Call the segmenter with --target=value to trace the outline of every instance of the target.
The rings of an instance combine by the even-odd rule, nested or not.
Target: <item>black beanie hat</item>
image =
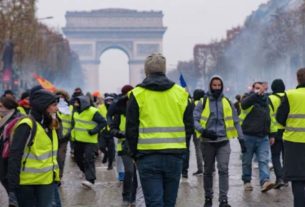
[[[14,100],[12,98],[6,97],[2,97],[1,96],[0,101],[4,107],[10,110],[12,109],[16,109],[18,107],[18,103]]]
[[[58,97],[54,94],[44,89],[39,89],[41,90],[37,90],[30,94],[30,104],[32,108],[32,110],[38,111],[38,112],[42,113],[46,110],[48,106],[56,102],[58,102]]]
[[[284,92],[285,90],[285,85],[282,79],[277,79],[273,80],[273,81],[271,85],[271,88],[273,93],[277,93]]]

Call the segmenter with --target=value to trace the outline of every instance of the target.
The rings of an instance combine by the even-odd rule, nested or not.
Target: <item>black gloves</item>
[[[88,130],[88,134],[91,136],[95,134],[92,130]]]
[[[217,138],[217,133],[216,135],[215,131],[203,129],[201,132],[201,136],[204,138],[211,139],[212,140],[216,140]]]
[[[239,139],[241,138],[238,139],[240,144],[241,150],[242,153],[246,153],[247,151],[245,144],[245,143],[244,139]]]
[[[113,135],[112,136],[119,138],[125,138],[125,134],[121,131],[116,129],[111,129],[111,132],[109,132]]]

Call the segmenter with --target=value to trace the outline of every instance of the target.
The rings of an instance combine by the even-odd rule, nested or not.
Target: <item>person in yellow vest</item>
[[[124,167],[124,173],[125,171],[123,182],[122,190],[123,204],[122,206],[128,206],[135,203],[136,199],[137,180],[136,175],[135,169],[135,165],[131,157],[129,156],[127,144],[125,138],[126,116],[126,110],[128,99],[128,92],[134,88],[130,85],[126,85],[122,87],[122,94],[120,94],[118,98],[114,100],[114,104],[110,105],[108,113],[107,120],[110,124],[111,129],[111,133],[118,139],[117,144],[117,152],[120,158],[122,159]]]
[[[54,115],[56,115],[58,98],[52,93],[43,89],[37,89],[30,94],[30,102],[32,109],[30,113],[31,118],[27,117],[22,119],[17,123],[13,134],[8,166],[8,175],[9,193],[10,199],[17,198],[19,207],[28,207],[32,206],[39,207],[51,207],[54,199],[54,193],[57,187],[56,183],[60,181],[59,174],[59,170],[57,161],[58,139],[56,130],[58,126],[56,119],[54,119]]]
[[[86,180],[82,181],[82,185],[88,188],[92,188],[94,183],[96,179],[95,164],[95,154],[98,142],[98,134],[102,128],[106,127],[107,123],[106,121],[99,112],[97,108],[90,106],[90,102],[87,96],[77,96],[74,101],[75,112],[73,114],[73,118],[74,122],[73,126],[75,143],[74,141],[74,152],[75,160],[79,168],[85,175]]]
[[[286,91],[286,92],[278,109],[276,115],[276,121],[286,128],[283,135],[284,145],[284,179],[292,182],[292,190],[294,198],[294,207],[305,207],[305,106],[305,68],[302,68],[297,71],[297,77],[298,85],[296,89]]]
[[[170,80],[165,76],[166,68],[166,60],[160,53],[154,53],[146,58],[144,69],[146,76],[143,82],[131,91],[127,106],[126,121],[126,140],[128,144],[131,156],[135,159],[139,172],[146,205],[148,207],[156,206],[161,207],[175,207],[180,178],[182,173],[183,157],[186,151],[186,139],[189,139],[193,132],[192,106],[190,102],[189,96],[185,89],[179,86]]]
[[[110,127],[107,123],[107,127],[104,128],[99,134],[99,148],[104,155],[102,162],[104,163],[108,162],[108,170],[112,170],[113,168],[113,162],[115,158],[115,147],[114,138],[112,133],[110,133]],[[102,116],[106,118],[109,106],[112,104],[114,97],[114,95],[110,94],[105,94],[104,103],[99,106],[98,109],[98,110]]]
[[[284,156],[283,151],[284,153],[283,146],[283,142],[282,138],[284,130],[284,127],[277,123],[275,117],[277,111],[285,92],[285,85],[282,79],[274,79],[271,85],[272,93],[268,98],[269,98],[269,105],[271,116],[271,121],[276,122],[274,123],[277,127],[277,132],[275,137],[271,139],[270,138],[271,150],[271,155],[274,172],[276,176],[276,180],[274,188],[278,189],[285,185],[285,183],[283,179],[283,168],[281,160],[281,155]]]
[[[204,183],[205,199],[204,207],[212,207],[213,193],[213,173],[216,159],[219,177],[219,207],[231,207],[228,203],[229,177],[229,160],[231,151],[229,139],[230,140],[238,137],[240,142],[243,154],[246,150],[244,144],[242,131],[239,123],[239,119],[233,105],[223,94],[223,89],[224,87],[222,78],[219,76],[213,76],[210,81],[209,87],[209,91],[206,96],[199,101],[194,110],[194,123],[196,131],[198,132],[201,140],[202,153],[204,162],[204,175],[203,179]]]

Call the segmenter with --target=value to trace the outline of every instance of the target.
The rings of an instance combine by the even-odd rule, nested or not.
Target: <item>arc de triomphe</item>
[[[141,11],[125,9],[103,9],[86,12],[88,11],[66,12],[66,25],[62,30],[69,41],[72,49],[78,54],[80,59],[86,84],[88,90],[94,90],[98,89],[99,83],[99,73],[100,57],[106,50],[115,48],[123,51],[129,57],[129,70],[130,84],[135,85],[141,82],[144,77],[144,61],[147,56],[154,52],[162,52],[162,40],[166,29],[163,25],[163,13],[159,11]]]

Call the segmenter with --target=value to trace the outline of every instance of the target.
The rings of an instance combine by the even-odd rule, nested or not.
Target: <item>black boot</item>
[[[202,207],[212,207],[212,198],[206,197],[205,200],[204,206]]]
[[[219,205],[219,207],[231,207],[228,203],[228,201],[226,200],[222,200]]]

